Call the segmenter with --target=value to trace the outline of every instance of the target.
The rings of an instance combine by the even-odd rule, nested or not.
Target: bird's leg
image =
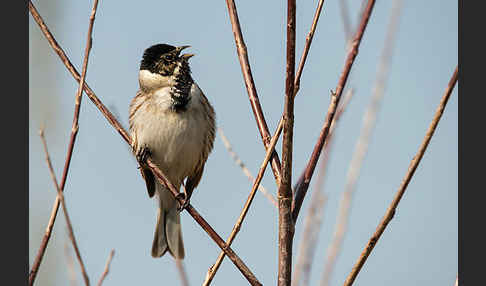
[[[151,152],[149,148],[147,146],[143,146],[138,149],[136,153],[136,158],[141,168],[147,166],[146,160],[151,156]]]
[[[182,211],[189,205],[191,196],[192,196],[192,189],[190,190],[186,189],[184,185],[183,187],[183,193],[179,193],[176,198],[181,199],[183,200],[182,204],[177,208],[179,209],[177,210]]]

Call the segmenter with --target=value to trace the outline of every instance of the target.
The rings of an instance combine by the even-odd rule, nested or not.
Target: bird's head
[[[166,44],[157,44],[148,48],[144,51],[140,67],[139,79],[141,87],[150,88],[162,87],[171,85],[175,78],[182,76],[189,76],[190,72],[188,61],[195,54],[181,54],[181,51],[191,46],[182,46],[176,47]]]

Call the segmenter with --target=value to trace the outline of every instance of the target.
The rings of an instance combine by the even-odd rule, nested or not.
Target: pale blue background
[[[251,171],[256,174],[264,153],[243,82],[225,1],[100,1],[96,18],[87,81],[98,96],[127,126],[128,106],[138,87],[137,74],[142,51],[153,43],[189,44],[196,55],[192,60],[193,76],[214,106],[217,113],[217,121]],[[388,206],[423,138],[441,97],[457,63],[457,1],[405,1],[390,75],[383,104],[353,200],[349,228],[330,285],[341,285]],[[79,133],[65,190],[67,204],[79,244],[92,284],[97,283],[111,248],[117,250],[104,285],[179,285],[179,278],[172,258],[153,259],[150,254],[156,215],[156,204],[148,198],[145,187],[127,145],[88,99],[84,98],[81,109]],[[355,285],[453,285],[457,273],[458,113],[458,95],[456,87],[429,147],[393,219],[356,280]],[[32,264],[48,220],[55,193],[44,159],[37,129],[44,126],[54,166],[60,181],[70,131],[77,84],[48,45],[36,24],[29,15],[29,101],[29,260]],[[329,199],[326,206],[310,283],[316,285],[320,282],[327,246],[332,235],[337,208],[364,111],[369,101],[390,12],[392,1],[377,1],[347,87],[355,87],[357,91],[339,125],[325,186]],[[327,111],[330,89],[335,89],[345,56],[343,28],[337,1],[326,1],[303,75],[300,94],[295,103],[294,177],[298,177],[309,157]],[[272,134],[283,110],[286,1],[236,1],[256,85],[268,124]],[[222,237],[227,238],[252,185],[231,159],[218,136],[206,166],[205,174],[192,199],[193,204]],[[258,193],[233,248],[265,285],[275,285],[277,274],[277,210]],[[80,71],[92,1],[35,1],[39,12],[72,61]],[[181,215],[187,256],[184,261],[191,285],[200,285],[219,252],[218,247],[188,214]],[[69,277],[64,246],[69,243],[64,218],[60,212],[45,258],[38,274],[37,285],[68,285]],[[297,1],[297,60],[301,54],[317,1]],[[247,285],[246,281],[230,261],[225,259],[213,285]],[[300,240],[303,216],[307,213],[308,196],[296,229],[294,255]],[[350,15],[355,24],[361,1],[349,0]],[[268,170],[262,184],[275,194],[273,175]],[[77,285],[84,284],[76,261]]]

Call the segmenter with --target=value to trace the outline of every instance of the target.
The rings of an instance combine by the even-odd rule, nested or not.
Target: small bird
[[[142,176],[145,181],[148,193],[150,198],[157,194],[159,204],[157,221],[151,253],[154,258],[163,256],[167,251],[176,259],[183,259],[185,255],[180,222],[180,213],[188,204],[193,191],[199,183],[203,174],[204,166],[213,147],[215,136],[215,112],[208,100],[192,77],[188,61],[194,54],[181,54],[181,51],[191,46],[182,46],[176,47],[166,44],[156,44],[146,49],[143,54],[138,75],[140,88],[130,104],[129,117],[129,125],[132,142],[132,150],[139,163]],[[152,172],[144,162],[147,158],[151,159],[167,177],[178,191],[186,178],[184,193],[179,193],[183,198],[184,203],[180,206],[168,189],[155,178]]]

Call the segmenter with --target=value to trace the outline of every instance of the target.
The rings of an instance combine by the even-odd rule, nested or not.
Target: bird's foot
[[[182,202],[177,208],[179,212],[183,211],[189,204],[190,202],[190,198],[186,198],[186,194],[184,193],[179,193],[176,197],[177,200],[182,200]]]
[[[146,165],[146,160],[151,156],[151,152],[149,148],[146,146],[145,146],[138,149],[136,154],[136,158],[140,165],[141,166]]]

